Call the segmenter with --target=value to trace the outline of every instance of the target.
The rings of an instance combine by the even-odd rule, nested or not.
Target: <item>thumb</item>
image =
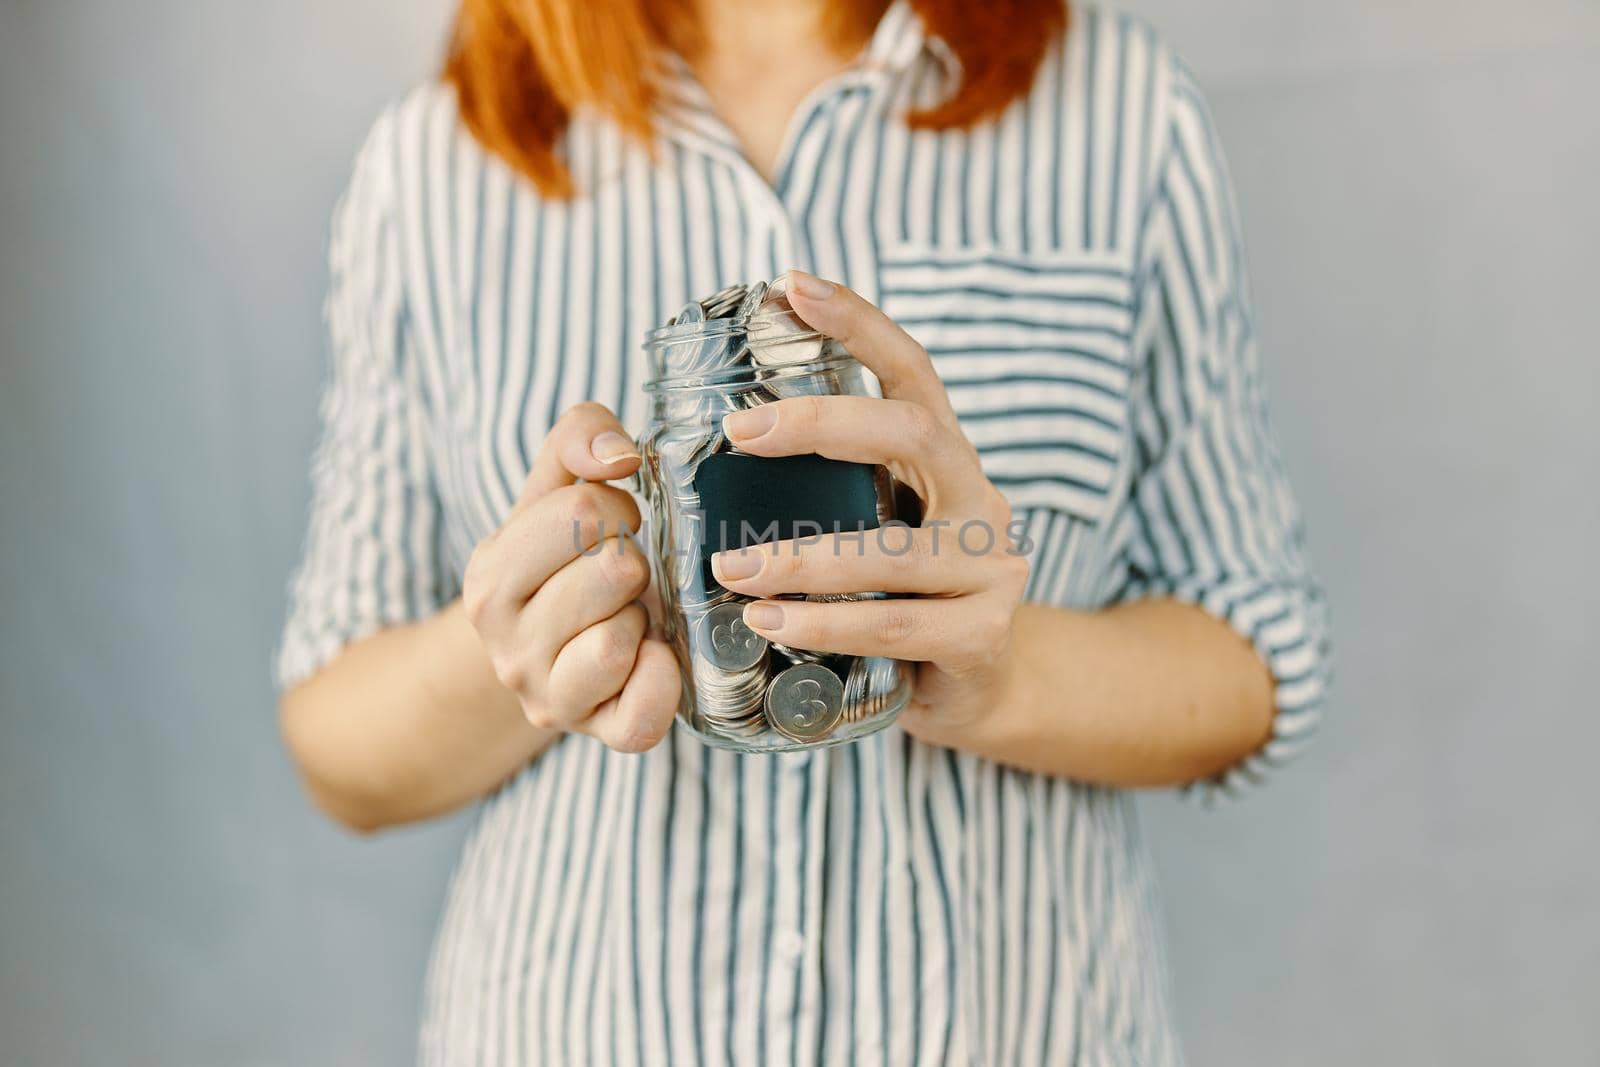
[[[550,430],[516,501],[521,505],[580,479],[597,482],[622,478],[636,471],[640,461],[638,449],[615,415],[604,406],[592,402],[577,405],[567,410]]]

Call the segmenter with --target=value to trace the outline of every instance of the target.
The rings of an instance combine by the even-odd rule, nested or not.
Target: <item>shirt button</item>
[[[790,930],[779,933],[775,939],[774,947],[777,954],[781,957],[792,962],[799,960],[804,953],[806,945],[804,937],[798,931]]]

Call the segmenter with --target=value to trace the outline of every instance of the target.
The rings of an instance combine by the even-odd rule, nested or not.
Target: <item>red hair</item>
[[[648,142],[659,71],[648,58],[667,47],[692,58],[701,45],[694,0],[461,0],[444,75],[456,87],[464,120],[479,141],[533,181],[546,196],[571,196],[572,178],[555,151],[571,113],[579,105],[593,105],[610,114],[626,132]],[[928,33],[943,40],[960,62],[963,78],[952,94],[935,106],[906,116],[913,127],[939,129],[970,126],[999,112],[1027,90],[1046,51],[1067,26],[1065,0],[911,0]],[[823,29],[840,49],[858,46],[868,38],[888,0],[831,0]]]

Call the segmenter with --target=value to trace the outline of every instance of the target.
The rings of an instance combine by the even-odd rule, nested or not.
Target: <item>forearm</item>
[[[1270,734],[1273,711],[1273,679],[1253,648],[1225,623],[1188,604],[1151,599],[1086,613],[1027,603],[1018,610],[1004,679],[993,705],[964,724],[951,724],[925,739],[1033,771],[1116,787],[1149,787],[1179,785],[1215,774],[1261,746]]]
[[[429,818],[455,809],[490,791],[543,750],[556,735],[530,726],[513,694],[500,685],[459,601],[426,621],[387,629],[350,646],[315,675],[284,693],[280,708],[283,733],[311,796],[324,811],[354,829],[369,830]]]

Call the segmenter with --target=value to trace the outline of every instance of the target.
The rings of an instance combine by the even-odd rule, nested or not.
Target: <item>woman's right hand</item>
[[[462,601],[502,684],[518,696],[527,719],[539,728],[587,733],[617,751],[640,752],[655,746],[670,728],[682,692],[676,659],[667,643],[652,634],[651,618],[642,600],[651,580],[648,562],[632,536],[640,527],[640,514],[628,493],[603,483],[632,474],[641,458],[615,416],[602,406],[588,402],[568,410],[552,429],[505,524],[478,544],[466,569]]]

